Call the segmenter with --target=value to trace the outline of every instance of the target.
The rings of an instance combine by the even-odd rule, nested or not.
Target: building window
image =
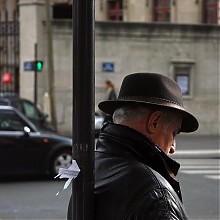
[[[155,0],[153,10],[153,21],[160,22],[169,22],[170,20],[170,0]]]
[[[184,96],[189,96],[191,94],[190,87],[190,68],[191,70],[190,66],[186,67],[180,67],[176,66],[175,68],[174,66],[174,78],[175,80],[179,85],[181,89],[183,97]]]
[[[204,19],[203,17],[204,23],[215,24],[217,23],[217,0],[205,0],[204,3]]]
[[[54,4],[53,9],[53,19],[72,19],[72,5],[70,4]]]
[[[108,0],[108,20],[118,21],[122,21],[123,19],[123,0]]]

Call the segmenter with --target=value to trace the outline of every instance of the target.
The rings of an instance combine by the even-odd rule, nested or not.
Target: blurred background
[[[164,74],[172,78],[181,86],[185,107],[197,117],[200,123],[199,130],[189,135],[180,135],[177,140],[177,151],[174,157],[182,166],[179,176],[182,187],[184,202],[190,219],[219,219],[219,184],[220,178],[219,171],[220,159],[219,140],[220,75],[219,71],[220,55],[220,0],[95,0],[95,110],[95,125],[97,135],[103,123],[103,118],[97,107],[99,102],[107,98],[105,81],[111,81],[116,94],[118,94],[122,79],[128,74],[134,72],[156,72]],[[38,147],[39,143],[30,145],[34,148],[29,152],[30,158],[25,153],[27,149],[22,149],[24,159],[20,159],[20,164],[25,160],[33,163],[33,155],[38,163],[33,165],[39,169],[39,164],[46,161],[52,163],[54,170],[48,169],[53,175],[61,165],[68,166],[71,162],[72,110],[73,85],[72,56],[73,43],[72,18],[72,5],[74,0],[0,0],[0,107],[0,115],[4,123],[0,123],[0,138],[1,146],[18,146],[18,140],[26,140],[20,147],[27,146],[27,139],[31,143],[36,143],[36,136],[43,142],[42,146],[48,146],[48,143],[53,143],[42,159],[41,151]],[[71,189],[63,192],[59,197],[54,196],[63,185],[64,181],[53,181],[44,176],[19,176],[1,177],[0,186],[1,197],[0,202],[0,219],[65,219],[67,207]],[[16,155],[5,149],[1,151],[0,176],[4,170],[6,174],[10,166],[12,172],[18,169]],[[15,114],[25,123],[20,128],[28,127],[32,129],[24,132],[20,130],[6,131],[6,111]],[[59,149],[59,153],[53,158],[50,150]],[[15,142],[8,144],[16,131]],[[54,133],[60,136],[52,136],[41,132]],[[64,136],[71,137],[64,141]],[[36,152],[41,156],[37,159]],[[3,107],[6,105],[14,108]],[[30,167],[29,163],[24,167]],[[16,164],[11,163],[16,160]]]

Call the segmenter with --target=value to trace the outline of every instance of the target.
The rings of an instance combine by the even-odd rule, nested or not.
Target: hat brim
[[[183,117],[181,128],[181,132],[185,132],[188,133],[193,132],[197,130],[199,126],[198,120],[190,113],[185,110],[184,108],[177,105],[168,105],[170,104],[164,105],[164,104],[148,102],[144,101],[124,100],[110,100],[108,101],[104,101],[99,103],[98,107],[104,112],[110,115],[112,115],[116,109],[117,109],[124,106],[136,103],[140,103],[148,105],[159,106],[165,108],[170,108],[174,110],[176,110],[182,113]]]

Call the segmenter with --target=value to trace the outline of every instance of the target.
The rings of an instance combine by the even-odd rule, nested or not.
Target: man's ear
[[[152,134],[156,133],[158,128],[159,127],[162,116],[162,111],[156,111],[154,112],[150,115],[148,120],[146,124],[146,128],[149,133]]]

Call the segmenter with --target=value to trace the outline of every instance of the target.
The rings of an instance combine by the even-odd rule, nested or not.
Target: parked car
[[[55,131],[55,129],[47,120],[48,115],[42,112],[38,109],[34,103],[27,99],[21,98],[19,96],[12,94],[2,94],[1,92],[0,97],[0,105],[7,105],[12,106],[18,109],[29,119],[34,123],[37,128],[42,130],[49,131]]]
[[[50,132],[43,132],[37,129],[35,125],[23,114],[18,110],[11,106],[0,106],[0,175],[17,174],[49,174],[53,176],[57,174],[60,167],[66,168],[71,165],[72,157],[72,139]]]

